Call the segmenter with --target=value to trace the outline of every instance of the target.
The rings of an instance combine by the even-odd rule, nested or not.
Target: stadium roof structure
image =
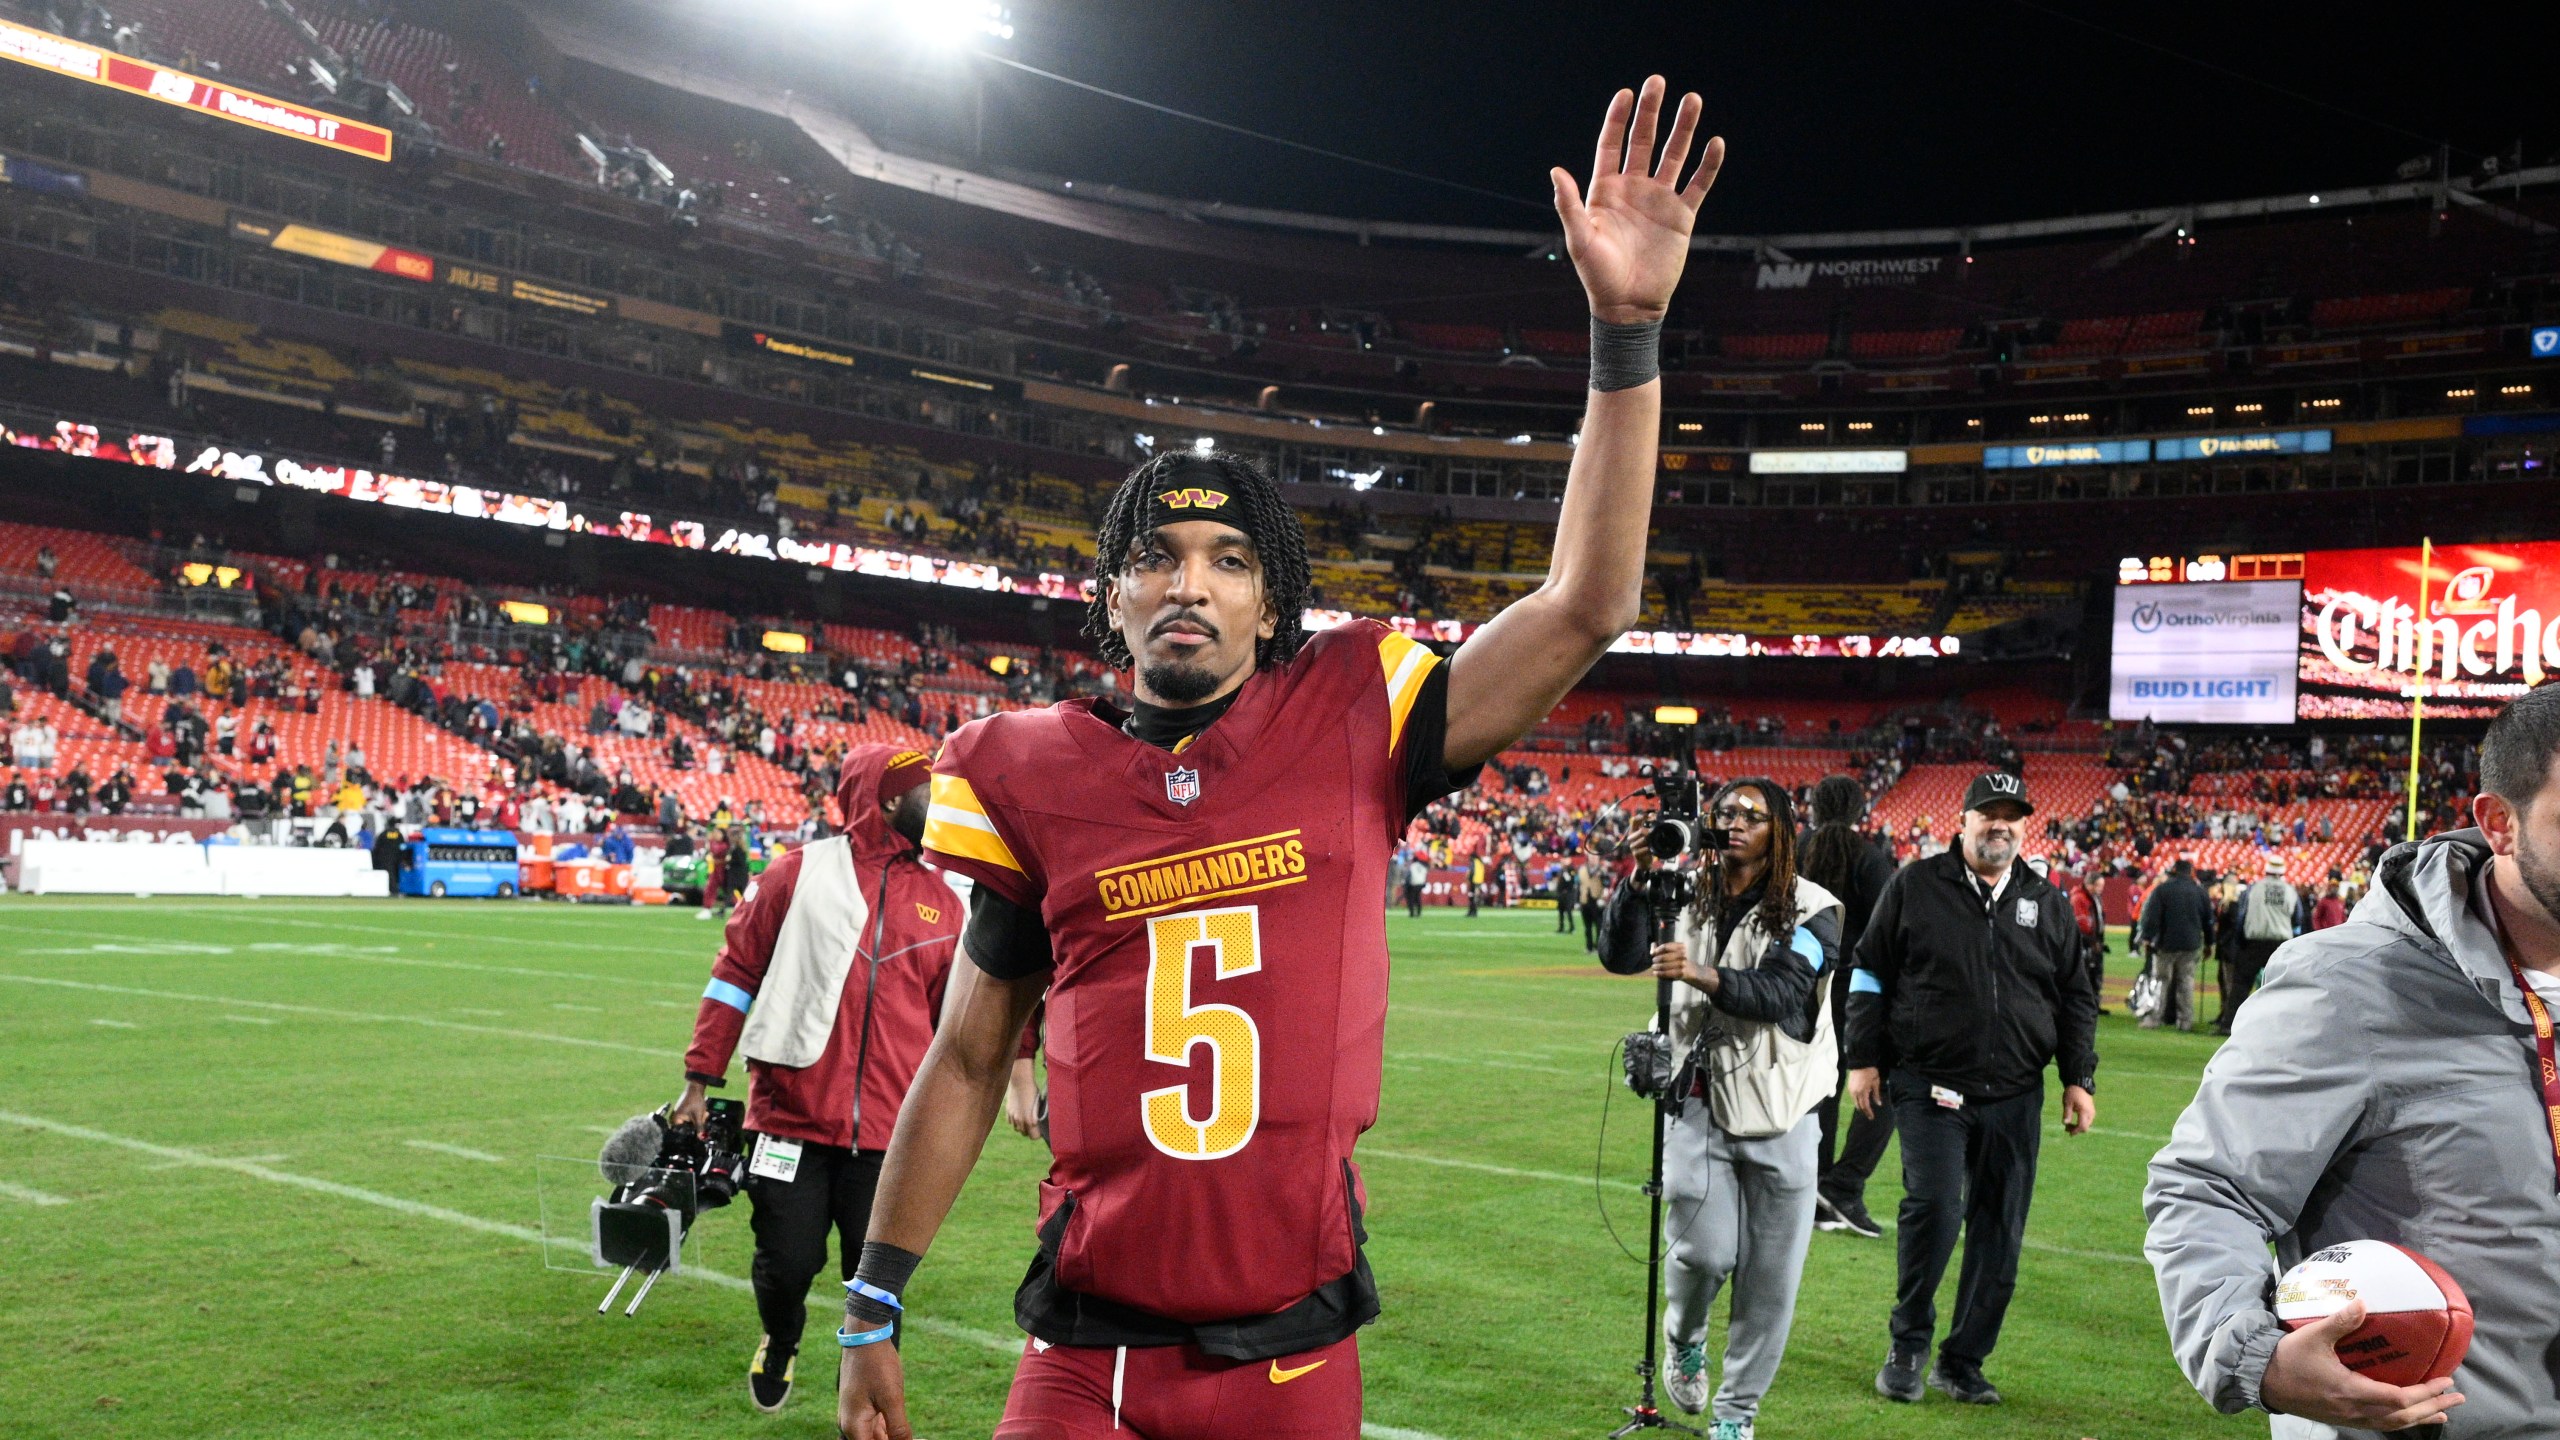
[[[561,54],[603,68],[777,117],[800,129],[854,176],[1092,235],[1156,247],[1241,258],[1214,227],[1233,226],[1353,239],[1548,251],[1560,241],[1552,229],[1465,226],[1350,217],[1167,196],[1111,184],[969,166],[892,151],[854,121],[784,89],[706,67],[699,52],[673,51],[643,30],[604,27],[553,9],[527,9],[526,18]],[[1977,225],[1766,234],[1698,234],[1692,250],[1740,253],[1782,262],[1797,254],[1947,247],[1962,253],[1982,245],[2137,232],[2126,252],[2204,223],[2335,212],[2425,201],[2440,209],[2461,207],[2538,236],[2556,233],[2551,225],[2498,203],[2497,198],[2560,182],[2560,165],[2522,168],[2487,177],[2456,176],[2440,156],[2431,175],[2384,184]]]

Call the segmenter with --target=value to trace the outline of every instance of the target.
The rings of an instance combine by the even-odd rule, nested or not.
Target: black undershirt
[[[1183,741],[1203,732],[1230,709],[1242,691],[1241,687],[1199,705],[1183,707],[1160,706],[1132,697],[1129,711],[1118,723],[1124,734],[1158,748],[1172,750]]]

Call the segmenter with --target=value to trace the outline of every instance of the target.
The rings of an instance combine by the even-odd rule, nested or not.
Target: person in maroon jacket
[[[844,757],[836,797],[845,832],[782,855],[749,888],[727,925],[684,1062],[686,1085],[669,1118],[675,1123],[702,1123],[707,1087],[722,1085],[734,1051],[744,1051],[751,1081],[745,1124],[752,1141],[744,1187],[753,1206],[753,1286],[764,1332],[749,1371],[750,1395],[759,1410],[777,1411],[789,1396],[810,1284],[826,1263],[829,1230],[837,1230],[843,1275],[853,1275],[884,1154],[903,1100],[938,1022],[964,913],[967,883],[925,864],[917,846],[925,820],[930,757],[920,751],[868,743]]]

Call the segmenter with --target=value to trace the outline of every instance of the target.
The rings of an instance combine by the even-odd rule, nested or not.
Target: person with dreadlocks
[[[1384,890],[1393,848],[1413,816],[1539,722],[1638,615],[1660,422],[1659,331],[1724,146],[1714,139],[1681,185],[1702,104],[1685,97],[1653,162],[1664,83],[1613,98],[1589,195],[1558,169],[1556,205],[1594,316],[1591,390],[1544,585],[1483,626],[1450,658],[1371,620],[1302,632],[1311,578],[1299,521],[1268,476],[1239,456],[1182,451],[1141,464],[1117,490],[1099,527],[1088,631],[1109,663],[1133,672],[1126,709],[1087,698],[981,719],[958,730],[937,759],[924,844],[933,861],[976,880],[963,946],[973,964],[921,1067],[884,1164],[867,1240],[847,1301],[838,1423],[852,1440],[898,1440],[911,1434],[896,1336],[905,1286],[974,1164],[1002,1101],[1024,1021],[1045,993],[1052,1161],[1015,1317],[1030,1335],[996,1434],[1004,1440],[1222,1440],[1253,1435],[1355,1440],[1362,1410],[1357,1330],[1377,1314],[1353,1146],[1377,1115],[1387,989]]]
[[[1747,1440],[1785,1349],[1814,1221],[1822,1109],[1832,1101],[1838,1049],[1826,978],[1840,957],[1842,905],[1832,892],[1798,872],[1793,808],[1787,788],[1766,777],[1745,777],[1720,786],[1707,805],[1707,821],[1725,834],[1725,846],[1696,877],[1697,900],[1681,915],[1673,937],[1650,947],[1651,976],[1674,981],[1670,1016],[1675,1071],[1688,1085],[1664,1138],[1663,1171],[1671,1240],[1665,1271],[1666,1393],[1682,1410],[1698,1414],[1708,1402],[1706,1344],[1710,1309],[1728,1278],[1734,1288],[1721,1381],[1713,1396],[1715,1440]],[[1626,974],[1642,967],[1621,951],[1642,945],[1646,929],[1642,887],[1622,884],[1604,923],[1604,965]],[[1637,842],[1639,868],[1654,863]]]

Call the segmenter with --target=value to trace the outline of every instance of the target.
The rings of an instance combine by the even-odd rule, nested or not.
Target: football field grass
[[[780,1417],[749,1410],[742,1377],[759,1329],[744,1283],[751,1247],[744,1204],[703,1217],[695,1272],[660,1286],[636,1320],[596,1315],[602,1279],[544,1267],[537,1175],[582,1218],[595,1170],[538,1164],[536,1156],[589,1157],[614,1123],[670,1099],[718,931],[687,912],[531,903],[140,901],[0,897],[0,1434],[18,1436],[833,1436],[835,1275],[820,1278],[798,1395]],[[1546,912],[1459,914],[1388,920],[1395,960],[1382,1118],[1360,1149],[1384,1317],[1362,1334],[1369,1432],[1377,1440],[1603,1436],[1634,1393],[1643,1306],[1641,1253],[1645,1117],[1610,1070],[1612,1041],[1648,1016],[1651,985],[1603,975]],[[2001,1409],[1888,1404],[1872,1392],[1894,1277],[1892,1241],[1816,1234],[1789,1353],[1760,1419],[1762,1437],[2182,1437],[2265,1432],[2265,1419],[2215,1417],[2171,1365],[2141,1240],[2142,1169],[2192,1092],[2212,1037],[2134,1031],[2117,1000],[2101,1024],[2100,1129],[2065,1141],[2055,1090],[2018,1293],[1988,1372],[2009,1398]],[[1040,1146],[1001,1128],[908,1295],[915,1319],[905,1348],[918,1433],[940,1440],[989,1434],[1021,1344],[1009,1303],[1028,1254]],[[1889,1222],[1900,1172],[1890,1151],[1868,1201]]]

